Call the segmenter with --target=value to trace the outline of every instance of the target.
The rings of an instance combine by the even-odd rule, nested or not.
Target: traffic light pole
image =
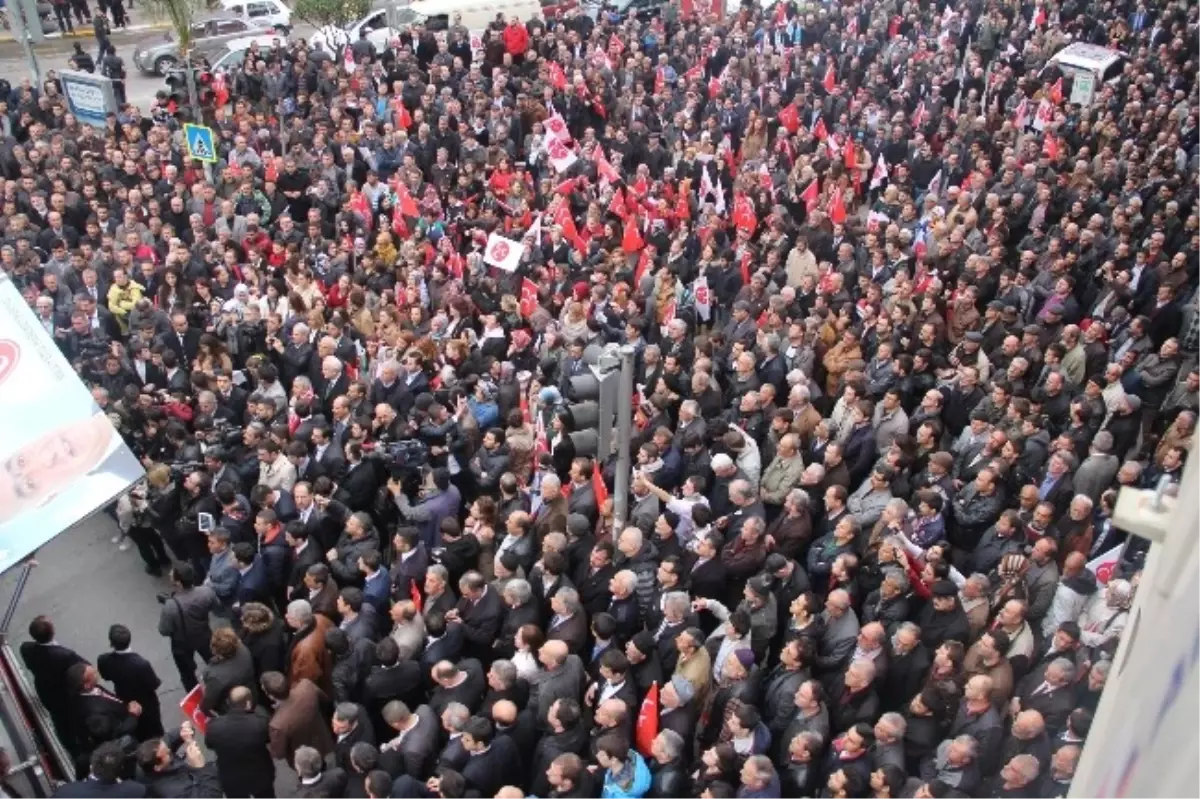
[[[189,102],[194,124],[200,125],[204,124],[199,98],[191,52],[185,55],[184,60]],[[206,161],[203,165],[206,183],[212,184],[214,179],[212,165]]]
[[[625,526],[628,515],[631,473],[632,403],[634,388],[634,365],[635,349],[627,344],[620,347],[620,374],[617,398],[617,447],[618,457],[615,477],[613,510],[614,540]]]

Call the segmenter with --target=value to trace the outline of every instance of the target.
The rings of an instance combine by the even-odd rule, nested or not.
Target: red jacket
[[[507,25],[503,33],[503,36],[506,49],[509,54],[515,57],[521,56],[528,50],[529,42],[529,35],[524,25],[520,23]]]

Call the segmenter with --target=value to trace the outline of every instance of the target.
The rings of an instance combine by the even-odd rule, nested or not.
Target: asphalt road
[[[129,31],[114,31],[111,39],[119,55],[125,62],[127,74],[126,87],[127,100],[145,109],[151,105],[158,91],[166,89],[165,79],[142,73],[133,66],[132,55],[137,44],[145,40],[161,38],[167,27],[162,23],[150,18],[135,5]],[[74,51],[74,43],[78,42],[95,58],[97,54],[96,43],[89,26],[86,31],[87,35],[79,35],[73,38],[51,38],[34,48],[39,70],[43,75],[50,69],[70,69],[68,58]],[[21,77],[32,74],[20,44],[10,38],[0,38],[0,75],[15,83]],[[292,35],[302,37],[312,33],[311,27],[299,23]]]

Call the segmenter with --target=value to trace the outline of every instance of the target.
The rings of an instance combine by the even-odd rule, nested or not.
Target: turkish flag
[[[1051,85],[1049,92],[1050,100],[1056,105],[1061,105],[1064,98],[1064,93],[1063,78],[1059,77],[1055,83]]]
[[[562,228],[563,235],[579,253],[585,253],[587,249],[586,243],[579,234],[577,227],[570,213],[568,202],[560,202],[552,215],[553,222]]]
[[[825,125],[823,118],[819,118],[812,130],[813,135],[819,140],[823,141],[828,138],[829,135]]]
[[[778,112],[778,118],[780,122],[788,132],[794,134],[799,130],[800,124],[799,112],[794,103],[790,103]]]
[[[740,275],[744,285],[749,285],[751,281],[751,276],[750,265],[754,254],[748,249],[743,254],[740,261]]]
[[[209,717],[200,709],[204,698],[204,684],[197,684],[183,699],[180,703],[180,707],[186,719],[191,721],[195,729],[202,734],[206,733]],[[657,717],[655,723],[657,727]]]
[[[837,86],[835,69],[832,64],[830,64],[823,79],[823,87],[827,93],[833,93]]]
[[[1043,149],[1045,154],[1051,161],[1056,160],[1059,152],[1059,145],[1056,137],[1052,134],[1047,134],[1044,143]]]
[[[611,184],[616,183],[620,180],[620,175],[608,160],[601,146],[598,144],[592,149],[592,160],[596,166],[598,178]]]
[[[708,87],[709,99],[715,99],[720,92],[721,88],[721,83],[719,79],[715,77],[709,79]]]
[[[753,235],[757,226],[757,220],[753,205],[748,197],[744,195],[739,195],[734,201],[732,220],[737,228],[744,231],[749,235]]]
[[[650,257],[647,249],[643,248],[635,269],[634,280],[633,284],[635,291],[640,285],[650,264]]]
[[[843,150],[844,164],[847,170],[854,170],[856,167],[856,155],[854,143],[848,140]]]
[[[397,102],[394,118],[394,124],[397,129],[407,131],[413,124],[411,114],[405,105],[401,102]]]
[[[631,254],[645,248],[645,242],[639,230],[636,217],[631,216],[625,222],[622,240],[622,248],[626,254]]]
[[[282,157],[276,157],[272,158],[268,158],[265,170],[265,182],[276,182],[278,178],[281,165],[283,161]]]
[[[635,740],[637,749],[645,756],[649,758],[652,745],[659,732],[659,688],[656,680],[651,686],[642,702],[637,719],[635,731]]]
[[[524,278],[522,282],[519,306],[521,315],[527,318],[531,317],[538,307],[538,289],[536,284],[528,278]]]
[[[422,610],[423,600],[420,589],[415,579],[410,579],[410,598],[419,613]]]
[[[603,477],[601,466],[597,461],[593,466],[592,482],[597,508],[601,507],[605,501],[609,498],[609,492]]]
[[[619,188],[614,192],[607,210],[623,220],[628,220],[630,213],[625,198],[623,190]]]
[[[690,219],[690,206],[688,192],[681,192],[676,202],[675,213],[677,220],[682,221],[686,221]]]
[[[829,207],[829,215],[834,224],[844,224],[847,217],[847,212],[845,207],[843,191],[836,186]]]
[[[397,188],[398,202],[397,206],[401,214],[406,217],[416,217],[420,216],[419,208],[403,182],[399,182]]]
[[[800,198],[805,204],[807,212],[811,213],[817,206],[819,199],[819,180],[813,179],[805,190],[801,193]]]
[[[557,62],[551,61],[548,68],[550,75],[550,79],[553,86],[556,91],[562,91],[567,87],[568,83],[567,78],[563,69]]]
[[[408,234],[408,227],[405,220],[401,203],[397,202],[393,207],[392,222],[392,227],[393,233],[401,238],[406,238]]]

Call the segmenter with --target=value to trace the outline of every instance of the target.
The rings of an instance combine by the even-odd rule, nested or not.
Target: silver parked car
[[[227,42],[247,38],[263,31],[263,27],[232,16],[222,16],[195,22],[192,29],[192,44],[194,55],[199,56],[221,51]],[[160,75],[164,75],[182,60],[175,31],[169,31],[138,44],[134,50],[133,61],[136,67],[143,72]]]

